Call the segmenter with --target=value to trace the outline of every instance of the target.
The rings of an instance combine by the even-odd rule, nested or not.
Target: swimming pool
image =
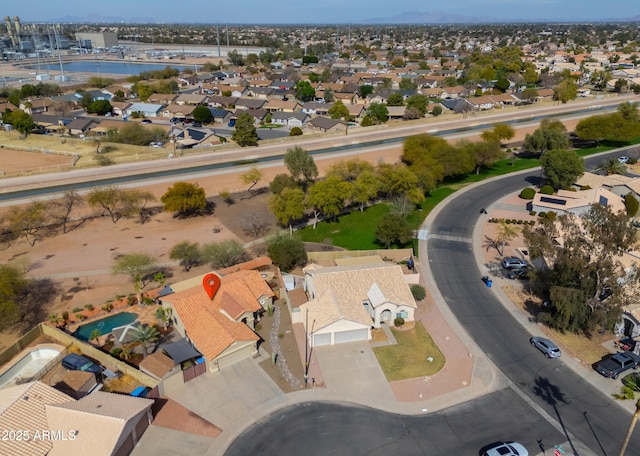
[[[42,347],[33,349],[27,353],[14,364],[5,372],[0,377],[0,388],[8,387],[29,381],[43,368],[51,361],[57,357],[62,352],[62,348],[48,347]]]
[[[130,312],[123,312],[80,326],[74,333],[75,337],[82,340],[88,340],[94,330],[99,330],[102,336],[108,334],[115,328],[133,323],[137,319],[138,314]]]

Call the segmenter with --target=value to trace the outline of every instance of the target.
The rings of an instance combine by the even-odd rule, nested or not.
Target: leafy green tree
[[[300,181],[304,186],[318,177],[318,169],[312,156],[303,148],[299,146],[295,146],[287,149],[284,158],[284,162],[291,175],[294,179]]]
[[[17,320],[21,314],[20,305],[20,300],[30,283],[25,271],[21,268],[3,263],[0,267],[0,328],[4,330]]]
[[[227,58],[230,63],[235,66],[244,66],[244,59],[242,55],[235,49],[234,50],[227,53]]]
[[[258,144],[257,130],[254,124],[254,117],[248,113],[241,113],[236,120],[235,129],[231,137],[231,139],[241,146],[243,147],[248,146],[254,146]]]
[[[624,202],[625,200],[625,206],[627,214],[629,217],[633,217],[637,214],[639,207],[639,203],[637,199],[635,197],[632,192],[629,192],[625,197]]]
[[[577,99],[577,83],[572,79],[566,78],[553,88],[554,92],[553,99],[561,102],[564,104],[571,100]]]
[[[24,206],[17,206],[12,208],[6,216],[6,220],[8,224],[8,228],[14,236],[23,236],[32,248],[35,244],[40,238],[41,232],[46,226],[49,219],[47,211],[47,206],[41,201],[34,201]]]
[[[521,95],[521,99],[529,103],[534,103],[537,99],[539,95],[539,93],[537,89],[533,88],[527,88],[522,91]]]
[[[377,178],[373,172],[367,170],[358,175],[352,185],[351,200],[359,205],[360,211],[364,211],[365,204],[374,199],[378,194],[380,188],[380,184]]]
[[[340,99],[334,102],[333,107],[329,108],[328,113],[331,119],[345,119],[349,117],[349,110]]]
[[[9,123],[20,133],[24,136],[28,136],[35,127],[35,123],[30,115],[22,110],[16,109],[9,114],[5,120],[3,115],[3,120]]]
[[[183,241],[174,245],[170,251],[169,254],[170,259],[179,261],[185,272],[188,272],[192,267],[197,266],[202,263],[202,258],[200,246],[197,242]]]
[[[541,298],[550,302],[550,307],[539,315],[540,319],[555,328],[577,333],[590,334],[596,327],[610,328],[619,320],[624,299],[620,281],[627,278],[619,259],[635,239],[634,229],[628,222],[626,212],[615,213],[608,207],[595,203],[588,212],[578,217],[571,214],[559,216],[555,219],[544,219],[534,226],[525,226],[524,239],[532,259],[543,258],[551,267],[532,276],[532,288],[537,291]],[[559,238],[563,242],[555,242]]]
[[[297,267],[302,267],[307,263],[308,259],[303,242],[295,236],[291,236],[279,234],[269,239],[267,247],[267,251],[274,264],[284,271],[290,271]]]
[[[146,357],[148,354],[148,350],[151,344],[155,343],[159,338],[160,334],[158,330],[155,326],[145,325],[141,325],[135,330],[133,337],[134,341],[138,342],[142,345],[143,349],[143,357]]]
[[[144,285],[144,280],[146,276],[150,274],[153,270],[157,268],[156,261],[151,255],[144,253],[134,253],[123,255],[116,259],[114,266],[112,268],[112,273],[116,275],[127,275],[132,283],[138,304],[142,303],[141,291]]]
[[[421,94],[411,95],[407,100],[407,109],[416,109],[420,113],[420,117],[424,117],[428,110],[428,106],[429,102],[427,97]]]
[[[375,124],[383,123],[388,120],[388,112],[387,105],[383,103],[372,103],[368,106],[366,111]]]
[[[88,195],[87,200],[90,206],[102,209],[106,213],[110,216],[113,223],[115,223],[124,215],[123,211],[125,204],[125,192],[117,187],[111,186],[92,189]]]
[[[491,130],[486,130],[482,132],[481,137],[486,141],[496,140],[501,142],[505,140],[511,140],[515,135],[515,131],[510,125],[502,123],[496,123]]]
[[[244,184],[250,186],[247,190],[249,196],[253,196],[254,188],[258,183],[264,176],[264,172],[255,165],[241,175],[241,179]]]
[[[404,97],[399,93],[392,93],[387,99],[387,105],[390,106],[403,106],[404,104]]]
[[[479,174],[481,169],[503,158],[505,154],[500,145],[499,141],[494,139],[494,140],[474,142],[472,143],[461,144],[458,146],[467,150],[469,155],[473,158],[476,174]]]
[[[112,142],[136,145],[145,146],[149,145],[152,141],[165,140],[166,138],[166,132],[160,127],[149,128],[144,125],[137,122],[127,122],[118,130],[114,129],[110,130],[107,134],[108,141]]]
[[[99,77],[94,76],[88,78],[87,82],[90,86],[95,87],[101,89],[109,86],[114,84],[115,80],[111,78]]]
[[[439,105],[437,105],[433,107],[431,113],[434,117],[437,117],[441,115],[442,113],[442,107]]]
[[[596,166],[594,170],[597,172],[601,172],[608,176],[614,174],[624,174],[627,168],[624,164],[619,162],[616,158],[609,159],[603,160],[600,164]]]
[[[399,83],[399,89],[407,91],[414,90],[417,88],[416,82],[412,79],[408,78],[402,78]]]
[[[211,263],[212,267],[216,269],[229,267],[243,262],[249,259],[249,256],[241,242],[236,239],[231,239],[223,241],[209,243],[202,245],[201,252],[203,261]]]
[[[414,203],[418,204],[424,200],[424,191],[419,184],[419,178],[415,173],[404,164],[399,163],[394,165],[384,164],[380,164],[377,169],[377,174],[380,184],[380,191],[384,193],[389,197],[393,197],[405,195]]]
[[[210,110],[207,106],[198,106],[193,110],[192,115],[193,119],[199,122],[205,123],[210,123],[213,118],[212,114]]]
[[[372,85],[368,84],[364,84],[359,86],[358,90],[358,94],[361,99],[365,99],[366,97],[374,92],[374,88]]]
[[[533,134],[529,134],[525,135],[525,139],[523,145],[525,149],[538,152],[542,154],[549,150],[556,149],[567,149],[570,145],[569,139],[567,138],[566,129],[562,123],[558,121],[549,122],[546,118],[541,124],[539,128],[535,130]]]
[[[628,91],[628,81],[625,79],[617,79],[614,85],[614,92],[618,93],[622,93]]]
[[[398,214],[389,214],[381,220],[375,232],[376,239],[378,239],[388,250],[392,244],[396,243],[402,246],[411,240],[412,232],[405,218]]]
[[[350,197],[351,185],[335,177],[328,177],[327,179],[315,183],[309,188],[308,193],[307,205],[314,210],[315,216],[314,229],[320,212],[335,219],[345,205],[345,201]]]
[[[204,189],[197,184],[185,182],[176,182],[173,186],[169,188],[161,198],[163,205],[163,210],[171,212],[177,212],[179,216],[187,216],[199,214],[206,210],[208,206]]]
[[[597,146],[598,142],[608,137],[611,126],[610,121],[611,119],[609,115],[597,115],[595,116],[591,116],[580,120],[576,126],[575,131],[576,135],[581,139],[587,141],[594,141],[594,145]]]
[[[620,449],[619,455],[624,456],[626,450],[634,430],[637,422],[640,417],[640,391],[640,374],[634,373],[624,377],[622,381],[623,385],[619,394],[613,394],[614,397],[619,400],[636,400],[635,409],[626,434]]]
[[[269,189],[271,193],[275,194],[279,194],[286,188],[296,188],[297,184],[296,180],[289,174],[281,173],[277,174],[269,185]]]
[[[113,107],[109,101],[110,100],[96,100],[92,101],[87,110],[88,112],[100,115],[98,116],[103,116],[107,113],[113,111]]]
[[[309,81],[304,80],[296,83],[296,99],[303,101],[311,101],[315,99],[315,89],[311,85]]]
[[[323,97],[325,102],[327,103],[331,103],[335,101],[335,97],[334,92],[331,88],[327,88],[324,90],[324,94]]]
[[[495,87],[503,93],[510,88],[510,82],[506,77],[502,76],[501,76],[497,79]]]
[[[574,151],[559,149],[555,149],[543,154],[540,159],[540,163],[548,184],[552,186],[555,190],[570,188],[584,172],[585,168],[584,160]]]
[[[281,190],[283,191],[271,195],[269,202],[269,207],[280,223],[285,226],[289,227],[290,235],[293,231],[292,226],[292,222],[301,219],[304,214],[304,204],[305,194],[300,188],[286,187]]]

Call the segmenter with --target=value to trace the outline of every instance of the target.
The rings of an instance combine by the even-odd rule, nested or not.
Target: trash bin
[[[492,280],[487,280],[486,282],[486,286],[489,288],[493,287],[492,286]]]

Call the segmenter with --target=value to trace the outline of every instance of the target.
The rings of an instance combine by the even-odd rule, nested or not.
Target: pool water
[[[79,339],[87,341],[95,329],[99,330],[102,336],[108,334],[115,328],[133,323],[137,319],[138,314],[130,312],[122,312],[81,326],[75,331],[74,336]]]

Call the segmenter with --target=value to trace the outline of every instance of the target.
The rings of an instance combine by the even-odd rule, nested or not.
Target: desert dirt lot
[[[168,253],[172,246],[185,239],[205,243],[235,238],[245,242],[253,241],[242,230],[244,214],[255,213],[266,219],[271,230],[277,225],[267,209],[268,195],[264,194],[248,198],[239,172],[201,178],[194,180],[204,188],[206,193],[215,203],[215,209],[212,215],[181,220],[173,218],[171,214],[160,212],[143,225],[136,219],[123,219],[114,224],[107,216],[88,220],[68,233],[45,237],[31,248],[22,238],[0,248],[0,261],[24,265],[32,276],[54,278],[60,285],[62,293],[47,314],[58,313],[91,304],[98,308],[108,300],[132,292],[132,287],[126,276],[113,276],[110,270],[117,255],[138,252],[153,254],[160,263],[167,264],[169,272],[168,283],[174,282],[208,271],[207,265],[192,269],[189,273],[184,273],[179,266],[171,263]],[[69,160],[69,157],[31,152],[3,147],[0,151],[3,167],[31,165],[35,167],[51,165],[54,160]],[[401,146],[394,146],[387,149],[358,155],[359,159],[377,163],[382,162],[395,163],[402,153]],[[287,172],[284,167],[263,168],[264,175],[261,185],[267,185],[277,173]],[[171,183],[160,183],[141,188],[152,192],[158,200]],[[229,206],[216,196],[223,190],[239,192],[234,199],[235,203]],[[315,158],[321,174],[339,159]],[[0,350],[16,338],[17,334],[0,334]],[[517,130],[512,144],[520,142],[533,128]],[[157,287],[158,283],[147,283],[145,291]]]

